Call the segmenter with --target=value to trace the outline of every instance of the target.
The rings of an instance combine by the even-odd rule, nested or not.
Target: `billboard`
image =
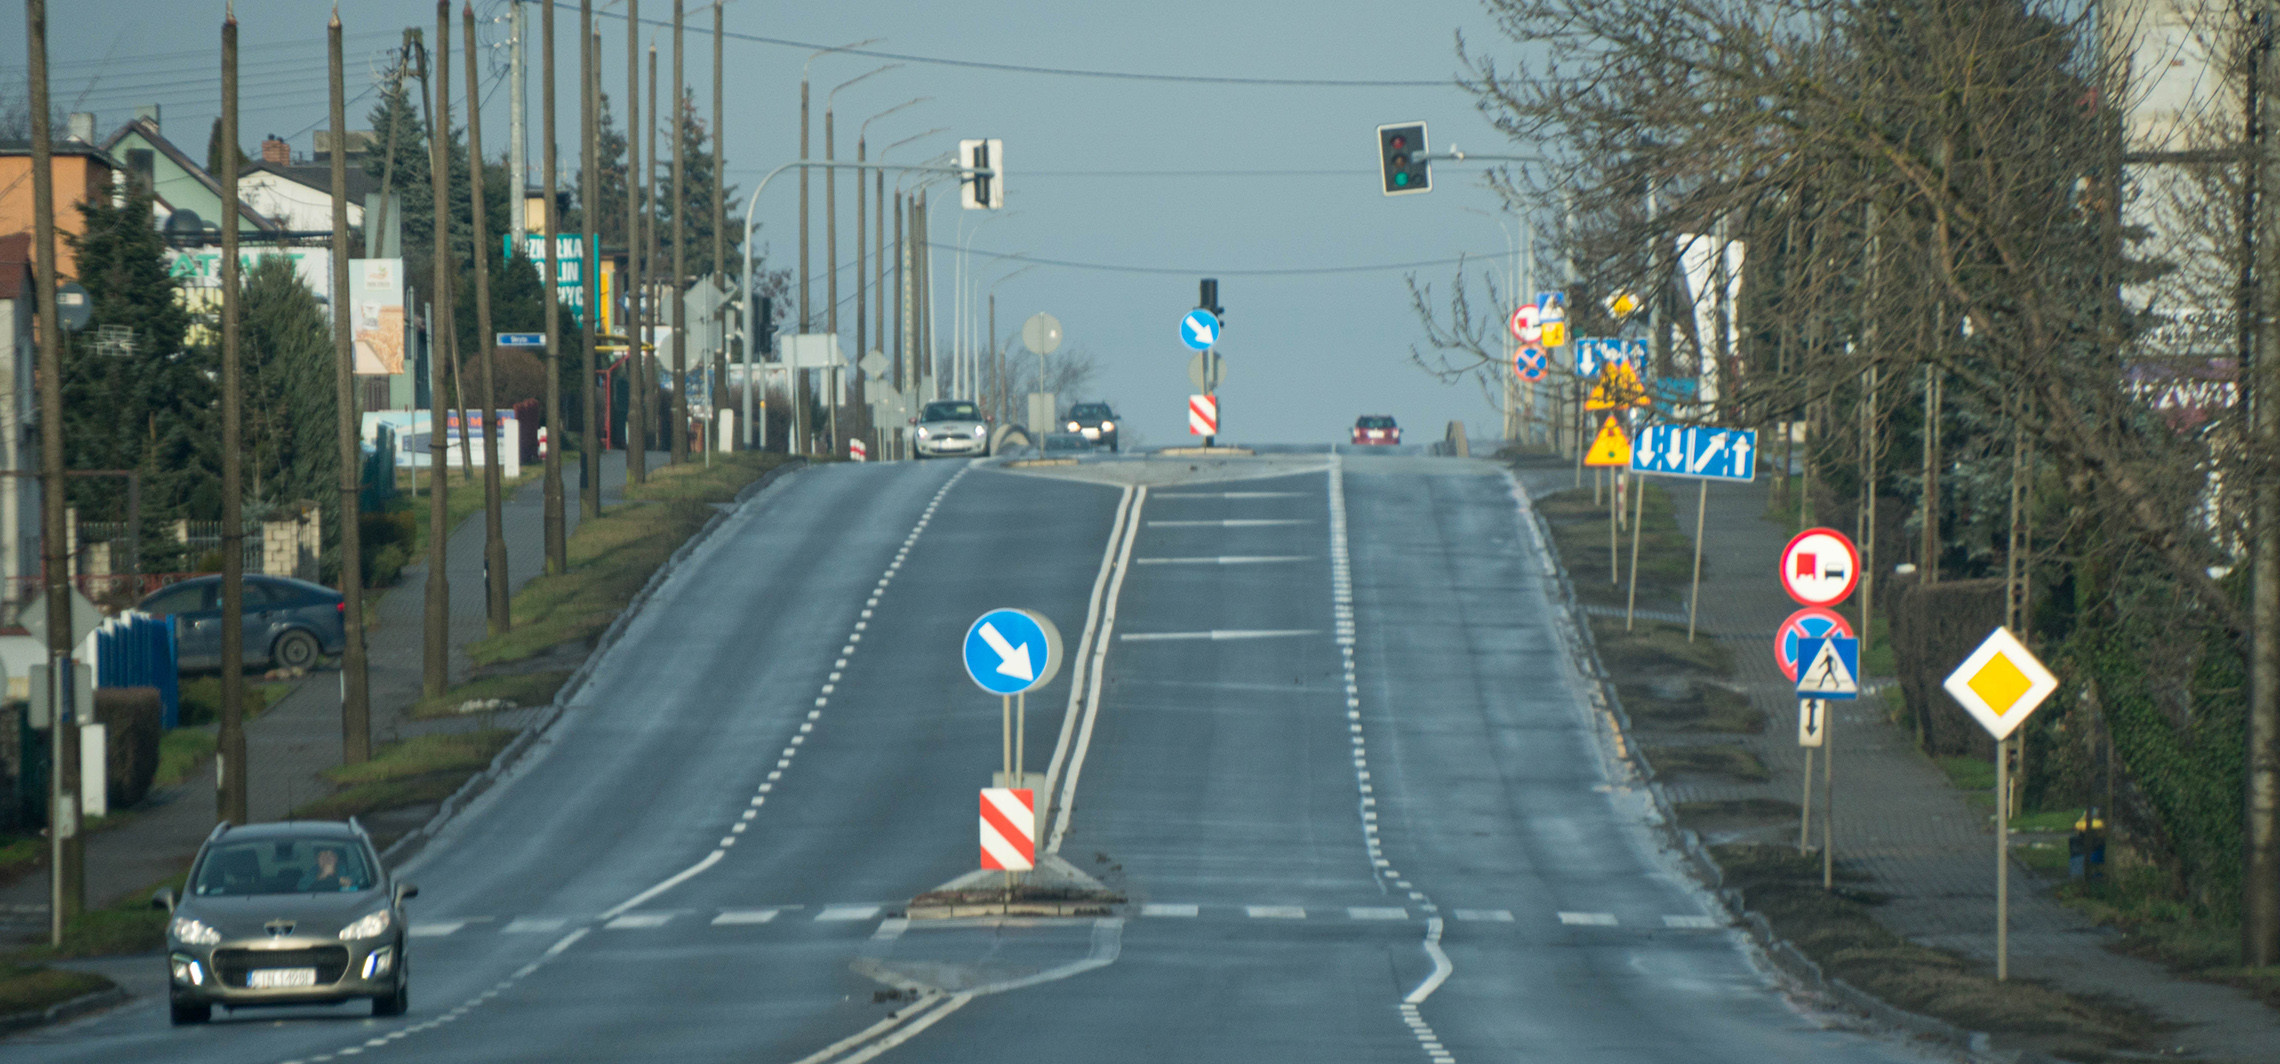
[[[351,335],[354,349],[354,372],[360,375],[387,376],[399,375],[406,371],[407,332],[402,260],[392,259],[352,259],[350,266],[349,310]]]

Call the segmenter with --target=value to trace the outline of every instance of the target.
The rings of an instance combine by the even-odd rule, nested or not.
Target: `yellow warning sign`
[[[1632,457],[1632,446],[1618,419],[1611,416],[1606,420],[1584,459],[1586,465],[1601,467],[1629,467]]]
[[[1644,407],[1650,404],[1644,384],[1637,371],[1627,362],[1609,363],[1601,372],[1596,383],[1586,399],[1585,407],[1587,411],[1611,410],[1629,407]]]

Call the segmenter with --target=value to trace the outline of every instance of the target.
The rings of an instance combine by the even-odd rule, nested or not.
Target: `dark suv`
[[[312,668],[324,657],[341,654],[345,646],[344,598],[339,591],[313,583],[284,577],[249,575],[244,578],[243,627],[245,663],[300,669]],[[135,610],[175,621],[180,666],[185,669],[219,669],[221,654],[221,576],[203,576],[176,583],[147,596],[135,606]]]
[[[1116,416],[1108,404],[1099,402],[1074,404],[1071,408],[1064,427],[1067,431],[1080,434],[1097,445],[1113,452],[1119,450]]]
[[[418,894],[417,886],[391,879],[364,829],[353,818],[345,822],[293,821],[244,826],[219,825],[203,844],[191,868],[185,894],[178,899],[170,888],[158,890],[151,904],[171,911],[166,935],[172,1023],[206,1023],[215,1004],[230,1008],[304,1004],[331,1004],[370,998],[374,1016],[402,1015],[408,1007],[407,926],[403,903]]]

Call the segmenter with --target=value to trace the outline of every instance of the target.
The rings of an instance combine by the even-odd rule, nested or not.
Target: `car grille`
[[[222,949],[215,951],[212,962],[224,986],[243,988],[247,985],[247,973],[254,969],[291,968],[315,968],[317,985],[329,985],[340,980],[348,967],[348,949],[343,946],[324,946],[312,948],[277,950]]]

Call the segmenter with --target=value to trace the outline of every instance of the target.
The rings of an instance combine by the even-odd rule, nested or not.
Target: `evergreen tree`
[[[241,283],[241,345],[244,373],[244,444],[249,515],[306,499],[337,505],[337,453],[334,350],[328,317],[287,256],[266,254],[245,271]]]
[[[221,120],[217,117],[210,128],[209,141],[206,154],[206,168],[208,173],[214,175],[218,181],[222,171],[223,145]],[[251,159],[243,153],[242,148],[235,148],[238,160],[239,171],[242,175],[251,162]]]
[[[710,149],[710,131],[704,120],[699,116],[693,91],[684,91],[677,134],[682,138],[684,157],[684,193],[679,204],[672,202],[669,186],[660,198],[659,239],[667,269],[671,261],[674,213],[683,211],[686,217],[687,263],[691,277],[701,277],[712,272],[712,242],[716,216],[712,182],[720,160]],[[738,220],[731,218],[725,242],[729,271],[732,277],[741,270],[742,227]],[[724,189],[733,202],[734,185]],[[664,161],[669,168],[670,154]]]
[[[407,276],[418,292],[428,293],[432,270],[433,213],[427,128],[414,82],[390,80],[381,88],[381,99],[367,117],[375,136],[374,150],[366,155],[364,165],[367,175],[377,182],[387,180],[387,188],[397,199],[390,209],[393,217],[400,219]],[[392,155],[389,149],[390,127],[394,127],[394,145]]]

